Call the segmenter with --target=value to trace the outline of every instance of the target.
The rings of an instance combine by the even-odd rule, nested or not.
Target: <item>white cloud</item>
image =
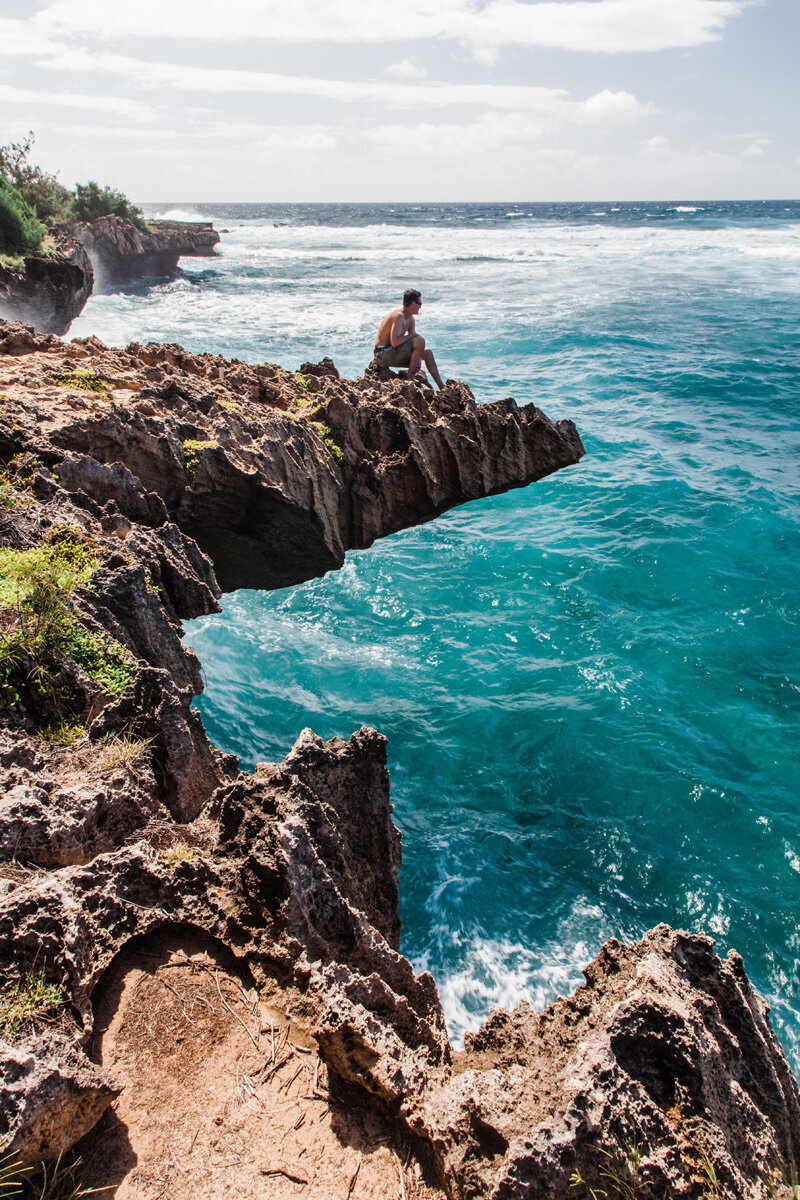
[[[251,0],[229,0],[223,11],[209,0],[139,0],[134,4],[109,4],[107,0],[58,0],[33,18],[33,26],[45,34],[76,34],[104,40],[137,37],[200,39],[213,41],[374,42],[456,39],[469,45],[482,58],[492,54],[494,46],[517,45],[605,52],[651,51],[701,45],[719,37],[728,21],[739,14],[750,0],[546,0],[532,3],[514,0],[409,0],[400,9],[365,0]]]
[[[603,89],[580,104],[578,112],[580,119],[591,124],[608,124],[635,119],[647,112],[656,111],[650,106],[643,106],[632,93],[623,91],[615,92],[608,89]]]
[[[402,80],[412,80],[425,78],[427,74],[426,70],[415,60],[407,58],[403,60],[392,64],[386,68],[386,73]]]
[[[769,136],[757,136],[752,139],[747,147],[742,152],[742,156],[746,158],[759,158],[763,156],[766,150],[772,143],[773,139]]]
[[[23,21],[0,18],[0,57],[25,57],[56,52],[59,48],[55,42],[41,33],[29,23]]]
[[[0,100],[11,104],[30,105],[44,105],[65,108],[87,109],[104,114],[113,114],[130,119],[141,120],[153,120],[157,114],[157,109],[152,106],[136,101],[114,96],[104,96],[44,91],[20,88],[0,83]]]
[[[103,54],[93,55],[83,52],[52,57],[41,65],[60,71],[107,73],[123,78],[130,84],[213,94],[240,93],[307,96],[348,103],[363,103],[395,108],[466,106],[541,113],[561,118],[603,123],[611,119],[635,119],[652,110],[629,93],[605,90],[584,101],[572,101],[564,89],[507,85],[428,82],[410,85],[382,80],[337,80],[259,72],[147,62],[123,56]]]

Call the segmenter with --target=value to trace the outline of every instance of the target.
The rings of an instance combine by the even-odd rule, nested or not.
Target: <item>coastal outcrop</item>
[[[180,257],[206,257],[214,255],[219,236],[210,222],[151,221],[146,231],[139,230],[127,217],[108,215],[88,224],[74,222],[54,228],[52,253],[26,257],[21,266],[0,266],[0,318],[28,323],[41,333],[65,334],[93,292],[101,292],[142,279],[168,276],[175,272]]]
[[[98,219],[87,225],[71,225],[71,234],[83,247],[92,263],[95,279],[95,292],[101,292],[142,279],[167,276],[175,272],[180,257],[212,257],[220,239],[211,222],[183,222],[167,220],[148,220],[146,231],[139,229],[129,219],[111,214]]]
[[[156,505],[155,522],[163,511],[211,557],[221,588],[277,587],[299,582],[340,566],[348,549],[368,547],[377,538],[432,518],[456,504],[528,484],[580,459],[584,449],[572,422],[552,423],[534,404],[520,407],[511,399],[479,406],[466,384],[451,380],[443,393],[405,381],[349,380],[188,353],[177,346],[133,345],[120,352],[91,341],[68,345],[7,330],[0,339],[10,350],[0,362],[0,384],[16,416],[5,441],[8,455],[32,450],[50,465],[58,462],[64,485],[101,503],[129,504],[134,488],[123,481],[123,469],[138,482],[143,499],[124,511],[130,520],[142,521],[142,504]],[[19,385],[19,366],[8,353],[25,354],[25,384]]]
[[[384,737],[369,728],[327,742],[304,730],[286,760],[247,772],[211,745],[191,703],[202,687],[201,664],[181,639],[181,620],[217,611],[223,588],[279,586],[341,565],[346,551],[474,498],[529,483],[578,460],[584,451],[575,426],[509,400],[480,406],[464,383],[449,380],[444,392],[397,379],[342,380],[330,360],[294,372],[156,345],[109,349],[94,339],[65,343],[22,326],[0,324],[0,548],[5,580],[0,681],[7,704],[0,719],[0,1006],[6,1041],[0,1044],[0,1142],[29,1164],[54,1156],[83,1136],[95,1186],[114,1186],[117,1197],[302,1194],[315,1200],[398,1194],[410,1197],[588,1199],[619,1184],[644,1199],[714,1197],[769,1200],[800,1159],[800,1097],[766,1014],[735,953],[720,961],[709,939],[660,927],[632,946],[609,942],[585,972],[586,984],[541,1012],[494,1013],[459,1053],[450,1048],[435,982],[402,957],[398,911],[399,834],[393,825]],[[37,641],[42,596],[56,615],[50,642]]]
[[[26,322],[43,332],[65,334],[71,323],[81,312],[94,287],[94,273],[89,257],[80,242],[68,230],[62,229],[55,234],[55,253],[48,255],[27,256],[21,266],[7,266],[0,264],[0,318]]]

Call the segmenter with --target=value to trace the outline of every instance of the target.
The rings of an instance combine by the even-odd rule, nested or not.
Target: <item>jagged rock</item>
[[[92,994],[104,972],[133,940],[168,926],[205,931],[243,961],[266,1003],[277,992],[318,1044],[329,1069],[425,1143],[451,1198],[586,1200],[603,1166],[634,1142],[642,1148],[641,1200],[701,1200],[711,1169],[729,1200],[767,1200],[774,1162],[800,1160],[800,1097],[759,1000],[734,953],[721,964],[708,939],[661,927],[630,948],[609,942],[574,995],[535,1015],[526,1005],[494,1016],[452,1057],[434,981],[400,955],[397,881],[401,839],[392,824],[384,740],[371,729],[325,743],[306,730],[284,762],[245,774],[211,747],[190,702],[201,686],[199,662],[181,643],[180,618],[216,611],[222,586],[267,586],[296,581],[340,564],[347,549],[431,517],[454,504],[524,484],[578,460],[584,451],[574,426],[508,400],[479,406],[466,385],[450,380],[442,393],[402,380],[341,380],[332,363],[306,364],[300,374],[157,345],[110,350],[92,338],[69,345],[0,322],[0,455],[26,490],[0,521],[0,544],[22,548],[69,527],[94,541],[102,566],[74,600],[79,621],[125,646],[138,668],[124,695],[114,700],[65,661],[63,672],[90,725],[82,753],[99,749],[102,737],[133,738],[146,746],[140,790],[128,781],[114,800],[114,777],[68,779],[68,753],[36,740],[35,713],[22,702],[0,725],[0,967],[8,977],[23,976],[35,962],[66,984],[86,1038],[93,1027]],[[24,1079],[16,1093],[17,1132],[33,1158],[48,1157],[76,1139],[99,1110],[75,1102],[76,1087],[59,1085],[46,1121],[27,1116]],[[12,860],[22,844],[27,860],[53,869],[33,871]],[[94,386],[67,386],[79,365]],[[576,1170],[587,1183],[570,1187]]]
[[[220,239],[211,222],[184,222],[161,220],[147,221],[148,230],[140,230],[127,218],[111,214],[100,218],[87,225],[73,225],[70,230],[86,251],[92,263],[95,276],[95,291],[103,292],[119,285],[150,277],[162,277],[173,273],[181,256],[207,257],[215,255],[214,248]]]
[[[0,1141],[3,1153],[28,1165],[37,1165],[44,1159],[55,1158],[91,1129],[120,1090],[102,1074],[69,1039],[54,1032],[25,1042],[13,1045],[0,1041]]]
[[[584,448],[571,421],[552,422],[532,404],[520,408],[510,399],[480,406],[465,383],[450,380],[442,393],[409,381],[340,380],[332,363],[304,364],[310,373],[292,373],[270,364],[254,367],[213,356],[194,356],[177,346],[130,346],[123,352],[83,343],[75,346],[83,369],[92,369],[105,388],[91,397],[67,391],[55,405],[51,380],[68,376],[70,363],[53,348],[36,346],[29,359],[26,391],[19,399],[16,433],[0,431],[0,446],[34,450],[59,472],[63,462],[65,486],[102,504],[114,503],[133,522],[146,503],[148,523],[159,516],[150,494],[159,496],[169,515],[211,558],[222,588],[286,586],[341,566],[347,549],[368,547],[377,538],[432,518],[454,505],[524,485],[579,460]],[[0,387],[19,371],[0,362]],[[87,458],[107,469],[89,469]]]
[[[27,256],[22,267],[0,266],[0,316],[11,321],[28,322],[41,332],[64,335],[77,315],[81,312],[93,288],[93,272],[88,256],[79,243],[66,236],[56,238],[56,253],[50,256]]]
[[[167,522],[167,510],[161,498],[152,492],[146,492],[141,483],[122,463],[117,462],[107,465],[88,455],[75,456],[69,454],[59,463],[58,474],[60,483],[71,493],[83,492],[101,505],[107,505],[111,501],[131,522],[152,527],[159,527]]]
[[[14,859],[43,866],[62,866],[85,862],[121,844],[128,835],[155,820],[169,818],[169,813],[157,798],[157,789],[148,757],[143,755],[134,772],[123,770],[108,773],[105,778],[91,780],[91,770],[78,768],[82,781],[66,786],[47,776],[37,779],[35,785],[21,784],[11,787],[0,799],[0,860]]]
[[[139,230],[129,219],[111,214],[87,224],[76,222],[54,227],[55,252],[49,256],[29,255],[20,267],[0,266],[0,318],[31,323],[39,333],[65,334],[93,292],[103,292],[136,280],[173,274],[181,257],[206,257],[215,255],[214,247],[221,240],[210,222],[150,221],[147,231]]]
[[[340,374],[333,361],[329,356],[325,356],[319,363],[308,362],[302,363],[299,369],[299,373],[307,377],[339,379]]]
[[[142,667],[122,697],[106,705],[90,726],[90,736],[96,741],[114,734],[131,734],[147,742],[160,782],[160,801],[178,821],[188,821],[197,816],[214,791],[224,780],[228,772],[224,760],[209,744],[199,715],[189,707],[191,693],[180,694],[167,671]]]
[[[800,1095],[767,1017],[768,1009],[749,984],[740,958],[734,951],[721,963],[709,938],[658,927],[631,947],[610,940],[584,972],[587,983],[539,1014],[523,1003],[511,1013],[498,1012],[475,1034],[468,1037],[453,1080],[427,1096],[418,1126],[432,1142],[451,1194],[461,1200],[480,1195],[500,1200],[589,1198],[589,1186],[605,1187],[600,1171],[613,1169],[626,1178],[625,1147],[639,1146],[642,1156],[638,1196],[694,1200],[712,1194],[706,1158],[718,1180],[719,1194],[747,1200],[766,1200],[776,1165],[800,1162]],[[582,1187],[570,1186],[575,1170],[587,1183]]]
[[[321,1033],[342,1075],[397,1103],[409,1087],[420,1088],[450,1058],[444,1021],[432,977],[417,974],[379,930],[398,941],[397,874],[400,836],[391,824],[384,739],[374,731],[362,728],[347,742],[303,736],[281,766],[260,766],[253,777],[242,775],[218,792],[210,808],[218,817],[207,835],[210,851],[175,863],[153,846],[148,830],[137,844],[19,885],[0,901],[0,961],[8,973],[21,973],[37,954],[54,976],[67,979],[70,997],[88,1032],[92,1028],[91,992],[105,969],[130,940],[168,923],[201,929],[231,946],[267,990],[275,979],[296,989],[298,1009]]]

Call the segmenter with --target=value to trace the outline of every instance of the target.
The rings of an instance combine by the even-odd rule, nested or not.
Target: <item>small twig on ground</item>
[[[405,1176],[401,1160],[398,1155],[397,1159],[401,1196],[401,1200],[406,1200]]]
[[[349,1199],[353,1192],[360,1169],[362,1162],[361,1156],[359,1156],[355,1169],[350,1179],[347,1194],[347,1200]]]
[[[220,1000],[224,1007],[241,1025],[254,1045],[257,1051],[260,1053],[260,1045],[245,1022],[232,1008],[223,997],[219,981],[218,971],[214,971],[214,976]]]
[[[177,1158],[172,1147],[170,1143],[168,1143],[168,1147],[171,1159],[174,1165],[179,1172],[185,1175],[187,1173],[184,1168],[182,1168],[178,1162]]]
[[[303,1177],[296,1175],[279,1168],[270,1169],[268,1168],[261,1168],[261,1174],[267,1176],[282,1176],[292,1182],[302,1186],[308,1186],[308,1180]]]
[[[189,1012],[187,1011],[185,999],[175,988],[164,980],[160,981],[179,1001],[183,1009],[184,1015],[189,1022],[193,1024],[193,1019]]]
[[[290,1061],[292,1057],[290,1053],[286,1053],[279,1059],[268,1069],[263,1073],[259,1072],[258,1077],[258,1082],[262,1084],[266,1083],[273,1075],[280,1071],[285,1064]]]
[[[296,1044],[292,1043],[291,1048],[295,1051],[301,1054],[309,1055],[313,1053],[312,1048],[303,1046]]]
[[[297,1068],[293,1076],[289,1079],[288,1083],[282,1084],[278,1091],[288,1091],[300,1073],[305,1069],[303,1064],[301,1063]]]

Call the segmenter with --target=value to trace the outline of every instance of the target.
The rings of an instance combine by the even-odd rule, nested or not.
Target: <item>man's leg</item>
[[[407,374],[407,378],[411,379],[419,369],[425,348],[425,340],[420,335],[414,338],[411,357],[408,365]]]
[[[439,373],[433,354],[431,350],[425,350],[422,356],[422,358],[429,370],[440,390],[444,389],[444,384]]]

